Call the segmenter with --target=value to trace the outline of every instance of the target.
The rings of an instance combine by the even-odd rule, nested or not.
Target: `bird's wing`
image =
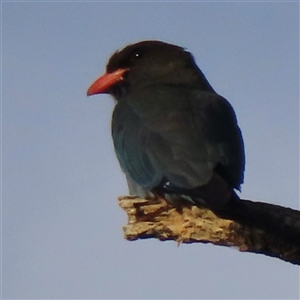
[[[243,163],[243,146],[241,137],[234,113],[230,105],[226,100],[215,94],[188,89],[184,87],[165,86],[157,88],[146,89],[131,95],[126,99],[121,100],[116,106],[113,117],[112,131],[116,152],[122,168],[135,181],[139,184],[150,189],[158,185],[163,179],[167,179],[172,185],[186,189],[191,189],[205,184],[210,180],[215,169],[219,168],[222,176],[234,187],[238,187],[242,183]]]

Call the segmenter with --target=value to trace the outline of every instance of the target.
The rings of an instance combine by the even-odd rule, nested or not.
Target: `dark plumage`
[[[127,177],[130,193],[143,197],[152,194],[159,194],[171,199],[180,196],[188,196],[193,202],[204,201],[212,208],[218,208],[228,203],[230,199],[238,199],[233,189],[239,189],[242,183],[245,163],[243,140],[239,129],[234,111],[228,101],[215,92],[201,71],[196,65],[192,55],[183,48],[158,41],[145,41],[128,46],[111,57],[107,66],[107,73],[96,81],[88,90],[88,95],[103,93],[110,93],[117,100],[112,119],[112,135],[117,156],[121,166]]]

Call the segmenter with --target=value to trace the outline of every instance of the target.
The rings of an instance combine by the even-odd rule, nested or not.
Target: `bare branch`
[[[185,200],[177,207],[172,206],[163,199],[150,200],[127,196],[119,197],[119,205],[128,213],[128,223],[124,228],[125,239],[132,240],[150,238],[155,238],[162,241],[169,240],[173,240],[179,243],[192,243],[196,242],[209,243],[225,246],[235,246],[241,251],[259,253],[278,258],[296,264],[300,264],[300,212],[295,210],[261,202],[255,202],[247,200],[241,200],[241,205],[238,209],[238,214],[234,213],[231,219],[224,219],[219,217],[209,209],[205,207],[199,207],[186,202]]]

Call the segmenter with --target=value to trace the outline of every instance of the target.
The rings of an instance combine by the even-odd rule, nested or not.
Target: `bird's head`
[[[123,96],[128,94],[134,89],[139,89],[148,86],[162,85],[166,84],[171,85],[188,85],[193,86],[207,90],[214,91],[205,78],[203,74],[196,65],[193,56],[183,48],[178,46],[158,41],[143,41],[138,43],[127,46],[122,50],[114,53],[107,64],[106,73],[94,82],[87,91],[87,96],[91,95],[105,93],[109,93],[118,100]]]

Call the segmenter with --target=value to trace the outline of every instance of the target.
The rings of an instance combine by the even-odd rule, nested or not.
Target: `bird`
[[[244,142],[233,107],[227,100],[216,92],[197,65],[193,56],[186,48],[157,40],[146,40],[129,45],[112,55],[106,67],[106,73],[95,81],[88,89],[87,95],[110,94],[116,102],[112,116],[111,131],[115,152],[127,180],[130,195],[141,197],[163,197],[169,201],[176,201],[181,198],[196,204],[204,204],[217,211],[225,207],[230,207],[240,199],[236,192],[241,190],[241,186],[244,180],[245,162]]]

